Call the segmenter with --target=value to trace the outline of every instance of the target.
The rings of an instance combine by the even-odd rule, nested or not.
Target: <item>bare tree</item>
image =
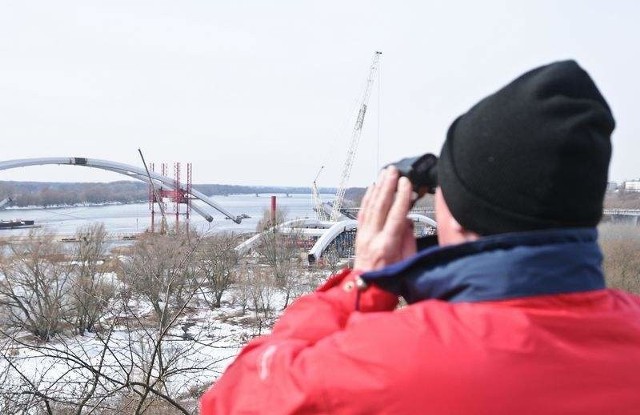
[[[600,244],[602,248],[604,256],[604,269],[608,285],[612,287],[621,289],[638,294],[640,294],[640,234],[637,227],[632,225],[608,224],[600,226]]]
[[[115,294],[116,287],[112,278],[107,278],[108,267],[105,261],[107,250],[106,242],[107,234],[103,223],[81,227],[76,233],[77,244],[74,248],[73,257],[75,266],[70,295],[74,311],[73,324],[79,334],[84,335],[85,331],[94,331],[95,327],[103,316],[110,301]]]
[[[249,306],[254,312],[253,319],[255,331],[254,336],[260,335],[265,328],[271,327],[274,321],[275,314],[273,305],[277,288],[272,274],[268,268],[254,263],[253,265],[245,267],[238,281],[239,288],[246,296],[246,300]]]
[[[235,283],[232,288],[233,293],[232,300],[233,305],[241,307],[241,315],[244,315],[248,309],[251,296],[250,291],[250,286],[252,282],[252,266],[245,261],[244,261],[239,264],[236,278],[235,279]]]
[[[207,302],[210,308],[219,308],[221,305],[222,296],[230,287],[234,281],[234,277],[239,260],[238,255],[235,249],[239,242],[239,238],[235,233],[222,232],[203,238],[199,245],[196,258],[197,264],[197,268],[199,275],[202,279],[201,289],[205,293],[204,298]]]
[[[277,285],[283,292],[285,296],[283,308],[286,308],[293,295],[296,290],[297,278],[300,273],[302,262],[302,253],[300,248],[302,236],[300,232],[292,229],[284,229],[273,226],[263,231],[260,240],[255,249],[259,256],[261,261],[269,266],[272,274]],[[282,224],[286,217],[284,212],[282,216],[278,216],[278,224]],[[267,217],[268,212],[265,212],[264,217]],[[269,223],[266,219],[262,223]]]
[[[283,223],[287,220],[288,214],[288,210],[284,207],[273,212],[269,209],[264,209],[262,213],[262,218],[258,222],[256,228],[256,232],[262,232]]]
[[[18,329],[0,330],[0,380],[6,380],[5,386],[0,386],[0,413],[67,414],[193,414],[197,413],[197,395],[193,394],[194,381],[212,370],[221,358],[214,358],[217,340],[206,328],[189,334],[189,329],[194,323],[189,320],[189,313],[199,291],[195,284],[184,283],[180,288],[174,286],[181,278],[192,273],[188,269],[197,241],[175,236],[163,236],[144,241],[148,246],[134,248],[131,254],[148,261],[150,257],[163,258],[165,268],[131,268],[124,281],[140,283],[132,277],[142,277],[145,270],[157,271],[161,278],[148,279],[147,283],[165,284],[158,290],[140,294],[142,286],[138,285],[134,296],[116,296],[110,300],[100,319],[103,330],[84,337],[59,335],[54,343],[36,343],[21,335]],[[162,311],[160,318],[150,319],[139,311],[154,300]],[[150,297],[151,293],[163,290],[163,294]],[[143,302],[137,301],[136,296],[145,298]],[[148,256],[140,256],[142,250]]]
[[[90,345],[81,336],[63,337],[58,343],[36,344],[7,332],[0,333],[5,339],[9,339],[12,348],[19,347],[21,351],[18,355],[12,354],[10,347],[0,347],[0,378],[4,377],[8,384],[0,389],[0,412],[5,413],[82,414],[137,414],[154,413],[177,414],[195,414],[197,410],[197,401],[189,391],[189,382],[204,372],[210,373],[219,359],[211,358],[211,352],[215,346],[205,340],[207,336],[196,333],[188,342],[174,334],[181,324],[179,316],[184,316],[185,306],[170,320],[164,328],[150,327],[148,322],[138,316],[135,309],[120,303],[110,316],[108,328],[97,334]]]
[[[175,235],[148,234],[134,243],[130,258],[122,265],[122,278],[125,284],[130,288],[133,295],[137,295],[150,303],[157,318],[160,322],[161,327],[165,327],[174,314],[174,310],[179,309],[186,304],[187,298],[197,285],[193,255],[199,240],[195,232]]]
[[[336,244],[332,244],[323,252],[319,262],[327,269],[330,275],[337,273],[340,267],[341,257],[338,251]]]
[[[4,278],[0,283],[0,303],[4,308],[9,320],[9,324],[28,331],[42,341],[47,341],[56,334],[61,332],[65,321],[71,310],[67,294],[70,278],[70,268],[67,256],[63,246],[55,241],[53,235],[39,229],[35,229],[30,231],[25,241],[9,244],[9,255],[2,263],[1,268]]]

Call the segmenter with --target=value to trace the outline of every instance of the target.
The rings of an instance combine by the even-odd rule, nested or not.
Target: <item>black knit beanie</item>
[[[610,108],[590,77],[575,61],[561,61],[529,71],[495,93],[485,98],[453,122],[449,129],[442,149],[438,166],[439,183],[445,200],[454,218],[466,229],[483,235],[561,227],[593,227],[601,218],[611,150],[610,136],[615,124]]]

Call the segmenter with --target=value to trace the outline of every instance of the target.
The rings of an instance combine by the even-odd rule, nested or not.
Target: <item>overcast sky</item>
[[[381,50],[380,76],[374,85],[365,124],[349,185],[364,186],[373,181],[380,164],[430,151],[438,154],[450,122],[474,103],[528,69],[557,60],[574,58],[591,74],[609,102],[616,118],[610,180],[640,178],[640,24],[640,1],[553,0],[535,1],[380,1],[362,0],[284,1],[148,0],[96,1],[0,0],[0,114],[1,160],[42,157],[81,156],[142,166],[137,149],[141,148],[148,162],[193,163],[193,183],[310,186],[320,167],[326,166],[317,181],[320,186],[337,186],[344,163],[359,102],[374,51]],[[55,166],[0,171],[0,180],[67,181],[110,181],[125,178],[91,169]]]

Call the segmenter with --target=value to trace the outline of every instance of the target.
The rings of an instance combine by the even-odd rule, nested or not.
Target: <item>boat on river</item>
[[[13,229],[26,228],[35,227],[35,220],[29,220],[15,219],[13,220],[0,220],[0,230],[7,229]]]

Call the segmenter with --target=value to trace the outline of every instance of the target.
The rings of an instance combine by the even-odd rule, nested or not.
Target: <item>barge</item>
[[[17,219],[13,220],[0,220],[0,230],[7,229],[11,229],[28,228],[36,226],[34,220],[26,220]]]

